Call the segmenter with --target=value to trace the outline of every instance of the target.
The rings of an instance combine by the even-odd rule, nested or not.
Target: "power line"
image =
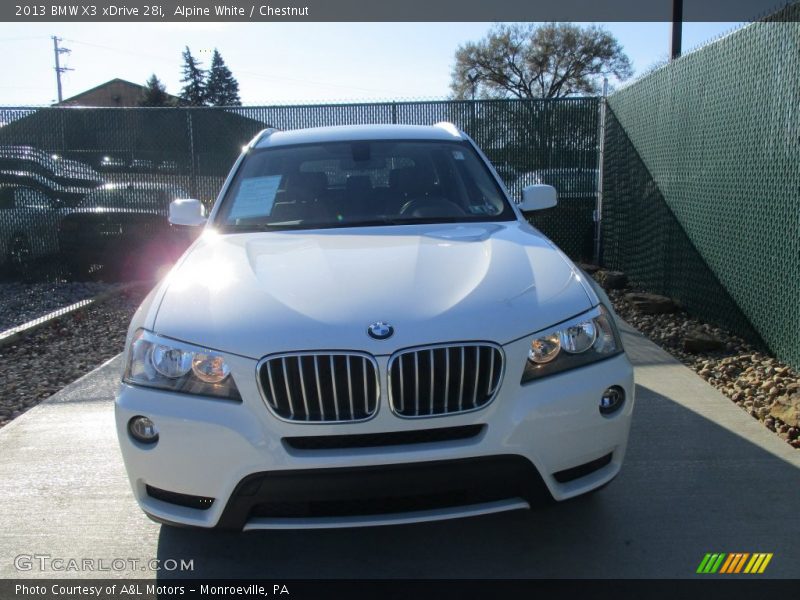
[[[174,64],[172,60],[166,58],[162,55],[162,56],[150,54],[114,47],[93,43],[85,42],[68,38],[63,40],[71,43],[105,49],[113,51],[151,59]]]
[[[355,90],[370,92],[396,94],[396,91],[381,89],[366,88],[362,87],[301,79],[275,75],[268,75],[261,73],[257,73],[250,71],[236,70],[236,74],[242,74],[263,80],[284,81],[319,87],[324,87]],[[65,39],[71,43],[95,47],[151,59],[173,64],[171,60],[167,59],[162,55],[160,56],[93,43],[85,42],[73,39]]]
[[[326,87],[332,87],[344,89],[348,89],[371,92],[396,94],[396,91],[381,89],[365,88],[357,86],[330,83],[326,82],[318,82],[282,76],[272,75],[265,75],[247,71],[237,70],[238,73],[249,75],[256,78],[265,79],[272,79],[288,81],[308,85]]]

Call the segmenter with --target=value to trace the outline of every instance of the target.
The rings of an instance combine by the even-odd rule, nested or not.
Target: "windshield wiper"
[[[263,223],[231,224],[224,225],[222,229],[223,231],[232,233],[285,230],[285,229],[308,228],[306,226],[294,221],[290,222],[270,223]]]
[[[436,223],[447,223],[468,222],[459,217],[399,217],[382,217],[379,219],[374,219],[340,224],[343,226],[370,226],[393,225],[431,224]]]
[[[237,233],[268,231],[297,230],[336,229],[383,226],[394,226],[424,224],[449,223],[470,222],[462,217],[414,217],[408,218],[382,217],[380,218],[355,221],[340,221],[321,223],[292,221],[265,223],[252,223],[236,225],[229,224],[220,229],[224,232]]]

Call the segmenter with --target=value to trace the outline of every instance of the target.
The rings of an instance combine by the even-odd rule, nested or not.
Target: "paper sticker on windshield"
[[[452,152],[452,153],[455,160],[465,160],[465,156],[464,156],[463,152],[456,150]]]
[[[281,179],[281,175],[247,178],[242,181],[240,185],[229,214],[230,219],[248,218],[266,216],[271,214],[276,195]]]

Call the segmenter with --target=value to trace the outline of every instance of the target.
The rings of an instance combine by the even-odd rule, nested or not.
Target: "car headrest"
[[[367,191],[372,189],[372,185],[370,177],[367,175],[352,175],[347,177],[346,182],[346,190],[349,192],[354,192]]]
[[[317,198],[328,186],[327,176],[324,172],[316,172],[309,172],[297,173],[290,176],[287,182],[286,189],[287,193],[291,195],[301,195],[305,198]]]

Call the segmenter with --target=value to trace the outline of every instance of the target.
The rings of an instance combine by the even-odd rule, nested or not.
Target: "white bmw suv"
[[[204,226],[202,234],[135,313],[127,338],[123,381],[115,405],[118,437],[136,500],[151,518],[166,524],[237,529],[340,527],[426,521],[526,508],[541,497],[563,500],[597,489],[618,475],[625,452],[634,401],[633,375],[606,296],[554,244],[525,221],[522,212],[556,205],[556,190],[545,185],[528,186],[518,207],[484,155],[467,135],[447,123],[434,126],[354,126],[260,133],[238,158],[207,220],[198,200],[175,200],[169,217],[175,225]]]

